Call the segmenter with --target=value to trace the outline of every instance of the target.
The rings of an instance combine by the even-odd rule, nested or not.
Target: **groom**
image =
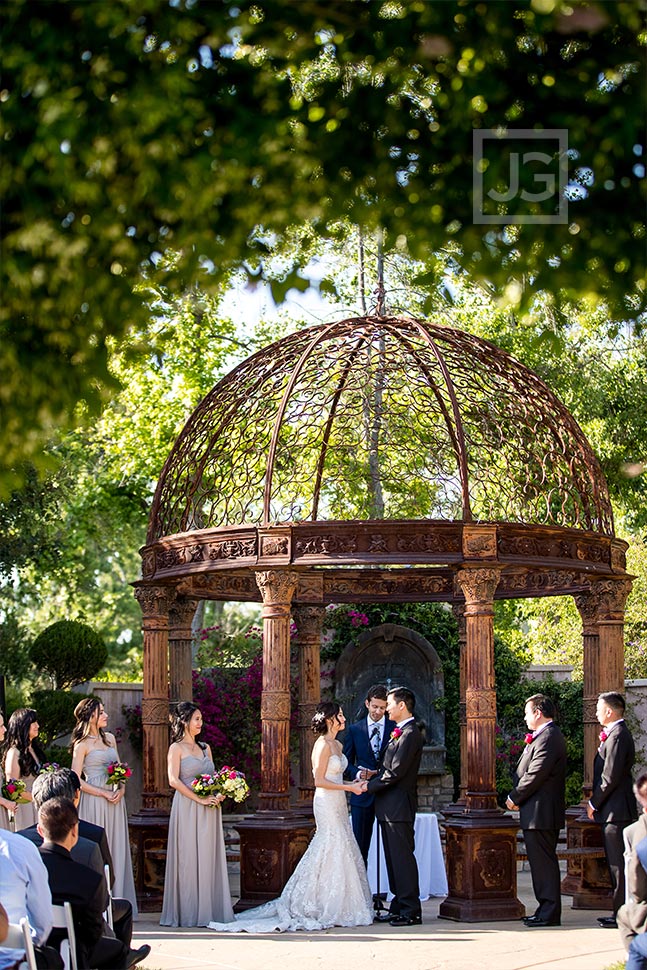
[[[396,725],[392,732],[382,759],[382,765],[377,775],[368,782],[368,792],[375,795],[375,811],[382,833],[390,889],[394,896],[388,915],[375,917],[376,921],[388,921],[393,927],[414,925],[422,923],[417,862],[414,855],[414,825],[417,806],[417,779],[423,744],[422,736],[414,720],[415,698],[412,692],[403,686],[389,691],[387,698],[387,715]]]

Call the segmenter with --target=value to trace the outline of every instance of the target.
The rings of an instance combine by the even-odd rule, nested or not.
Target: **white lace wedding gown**
[[[251,932],[260,933],[273,931],[318,930],[336,926],[350,926],[369,925],[373,923],[372,895],[367,880],[365,867],[351,827],[344,790],[316,788],[313,802],[316,830],[308,848],[278,899],[237,915],[232,923],[209,923],[209,928],[223,932]],[[328,764],[326,780],[341,784],[347,760],[345,756],[331,755]]]

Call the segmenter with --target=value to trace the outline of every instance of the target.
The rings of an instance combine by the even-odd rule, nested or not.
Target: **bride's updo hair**
[[[312,719],[311,725],[313,733],[321,736],[327,732],[327,721],[338,717],[341,710],[340,704],[333,702],[322,702],[317,706],[316,711]]]

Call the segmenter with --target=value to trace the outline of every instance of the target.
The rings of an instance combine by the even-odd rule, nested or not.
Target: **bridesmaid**
[[[37,823],[37,815],[31,794],[31,788],[45,758],[44,752],[38,741],[39,725],[36,711],[28,708],[15,710],[9,719],[3,761],[4,780],[19,779],[25,782],[26,789],[22,796],[29,801],[14,807],[16,832]]]
[[[12,801],[0,796],[0,829],[10,829],[9,818],[9,813],[12,813],[15,807]],[[6,728],[2,712],[0,712],[0,752],[3,748],[7,729]],[[0,767],[0,787],[4,782],[4,775]]]
[[[72,767],[81,780],[81,796],[79,806],[79,817],[105,829],[114,867],[113,896],[129,899],[133,908],[133,917],[138,918],[129,839],[128,822],[123,784],[114,789],[107,776],[107,767],[113,762],[120,760],[114,735],[105,730],[108,718],[102,702],[97,697],[87,697],[77,705],[74,712],[76,723],[71,735]]]
[[[160,925],[179,927],[206,926],[210,921],[228,922],[233,920],[220,804],[225,798],[220,794],[204,798],[197,795],[190,786],[196,775],[215,772],[210,746],[198,739],[203,727],[202,715],[196,704],[186,701],[179,703],[171,719],[171,743],[168,753],[168,776],[171,787],[175,789],[170,816],[163,905]]]

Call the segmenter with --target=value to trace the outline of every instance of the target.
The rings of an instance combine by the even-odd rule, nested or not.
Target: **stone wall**
[[[447,772],[446,774],[420,775],[418,779],[418,811],[423,812],[440,812],[454,801],[454,781],[453,774]]]

